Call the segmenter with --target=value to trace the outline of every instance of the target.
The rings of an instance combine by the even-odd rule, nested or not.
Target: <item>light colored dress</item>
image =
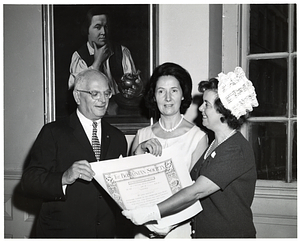
[[[165,139],[158,137],[154,134],[152,130],[152,126],[149,126],[138,130],[139,143],[147,140],[151,138],[155,138],[158,139],[164,149],[165,148],[171,147],[175,150],[181,150],[185,155],[185,159],[181,162],[185,163],[189,172],[192,168],[191,165],[192,159],[192,155],[201,139],[205,138],[206,134],[197,126],[193,126],[189,131],[182,135],[174,138]],[[190,222],[181,225],[172,230],[165,238],[191,238],[191,229]],[[134,237],[138,239],[143,239],[148,238],[141,234],[139,233]]]

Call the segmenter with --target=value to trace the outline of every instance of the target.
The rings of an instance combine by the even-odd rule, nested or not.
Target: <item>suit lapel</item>
[[[101,160],[105,159],[108,151],[108,147],[109,147],[111,141],[109,131],[109,127],[106,122],[102,119],[101,122],[102,137],[101,138]]]
[[[72,113],[70,117],[70,125],[73,129],[74,130],[73,133],[76,138],[86,152],[87,156],[87,159],[91,161],[96,160],[95,155],[91,145],[81,124],[78,117],[77,117],[76,113]]]

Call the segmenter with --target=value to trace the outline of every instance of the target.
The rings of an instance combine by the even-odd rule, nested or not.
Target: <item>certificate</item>
[[[191,179],[186,165],[181,162],[184,155],[169,148],[163,150],[162,156],[156,157],[151,154],[145,154],[91,163],[92,169],[96,174],[94,177],[97,181],[115,201],[122,209],[130,210],[136,208],[154,205],[165,200],[183,188],[193,183]],[[198,201],[186,209],[176,214],[165,217],[158,221],[158,225],[163,226],[169,226],[186,220],[194,216],[202,210],[201,203]]]

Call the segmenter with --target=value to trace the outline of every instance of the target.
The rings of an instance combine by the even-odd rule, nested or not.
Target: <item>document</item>
[[[180,150],[176,151],[167,148],[163,150],[162,156],[158,157],[151,154],[145,154],[91,163],[92,169],[96,174],[94,177],[98,183],[102,186],[121,208],[128,210],[140,207],[144,207],[153,205],[163,201],[183,188],[192,184],[188,169],[182,162],[184,154],[180,154]],[[198,214],[202,209],[200,202],[198,201],[186,209],[176,214],[165,217],[158,221],[158,225],[163,227],[172,225],[186,220]]]

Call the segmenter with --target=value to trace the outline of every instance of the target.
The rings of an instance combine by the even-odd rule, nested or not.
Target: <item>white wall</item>
[[[16,5],[4,5],[4,81],[4,123],[5,127],[4,134],[5,139],[4,150],[5,155],[4,164],[6,170],[22,170],[23,166],[24,160],[38,132],[43,124],[43,73],[42,36],[42,23],[41,6],[37,5],[26,5],[20,6]]]
[[[198,93],[197,88],[200,81],[209,79],[209,32],[209,4],[163,4],[159,6],[159,64],[166,62],[174,62],[185,68],[191,75],[193,82],[193,95]],[[188,120],[193,121],[197,114],[197,106],[192,104],[185,116]]]
[[[3,11],[4,19],[4,142],[4,177],[4,217],[5,221],[4,228],[4,233],[5,238],[16,237],[20,238],[29,236],[34,218],[30,213],[24,212],[24,207],[27,211],[31,211],[37,203],[28,200],[19,195],[17,191],[22,169],[27,155],[37,135],[43,124],[43,70],[42,37],[42,17],[40,5],[4,5]]]

